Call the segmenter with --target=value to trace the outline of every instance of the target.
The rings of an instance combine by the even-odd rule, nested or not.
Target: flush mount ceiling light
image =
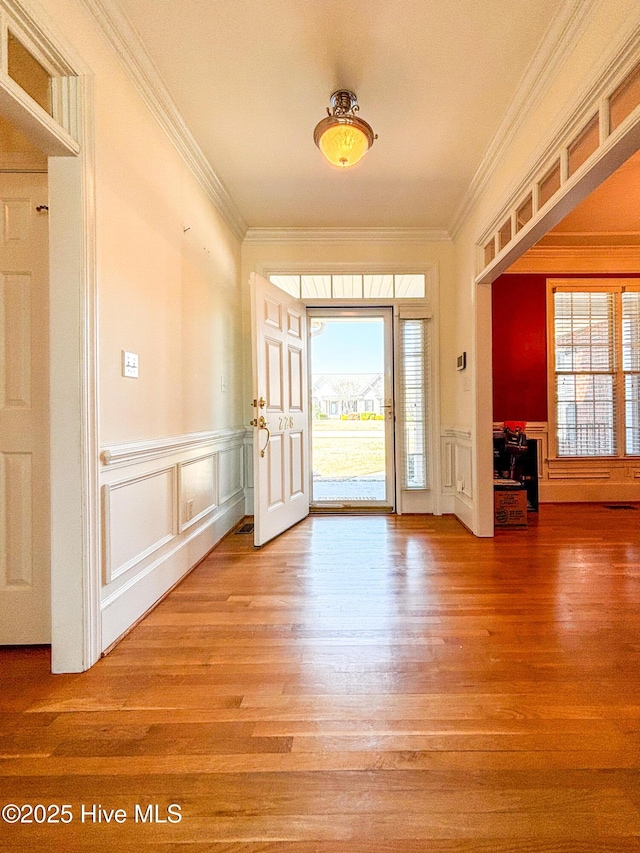
[[[331,95],[331,109],[327,108],[328,117],[320,121],[316,126],[314,132],[314,141],[325,157],[331,164],[344,168],[354,165],[365,155],[377,137],[368,123],[354,114],[359,111],[356,95],[348,90],[338,90]]]

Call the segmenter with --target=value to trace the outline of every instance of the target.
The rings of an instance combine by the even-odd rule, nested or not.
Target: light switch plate
[[[138,378],[139,374],[138,369],[138,354],[122,350],[122,377]]]

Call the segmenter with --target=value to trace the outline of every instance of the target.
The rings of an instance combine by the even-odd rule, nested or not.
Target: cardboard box
[[[515,527],[527,525],[527,497],[525,488],[504,488],[494,487],[494,521],[496,527]]]

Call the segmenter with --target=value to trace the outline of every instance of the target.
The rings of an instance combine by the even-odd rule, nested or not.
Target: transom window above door
[[[269,275],[269,280],[275,285],[296,298],[323,299],[410,299],[423,298],[425,294],[425,274],[391,274],[303,275]]]

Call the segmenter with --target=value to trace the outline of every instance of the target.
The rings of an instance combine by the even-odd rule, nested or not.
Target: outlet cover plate
[[[138,354],[122,350],[122,373],[123,377],[138,378],[139,374],[138,369]]]

